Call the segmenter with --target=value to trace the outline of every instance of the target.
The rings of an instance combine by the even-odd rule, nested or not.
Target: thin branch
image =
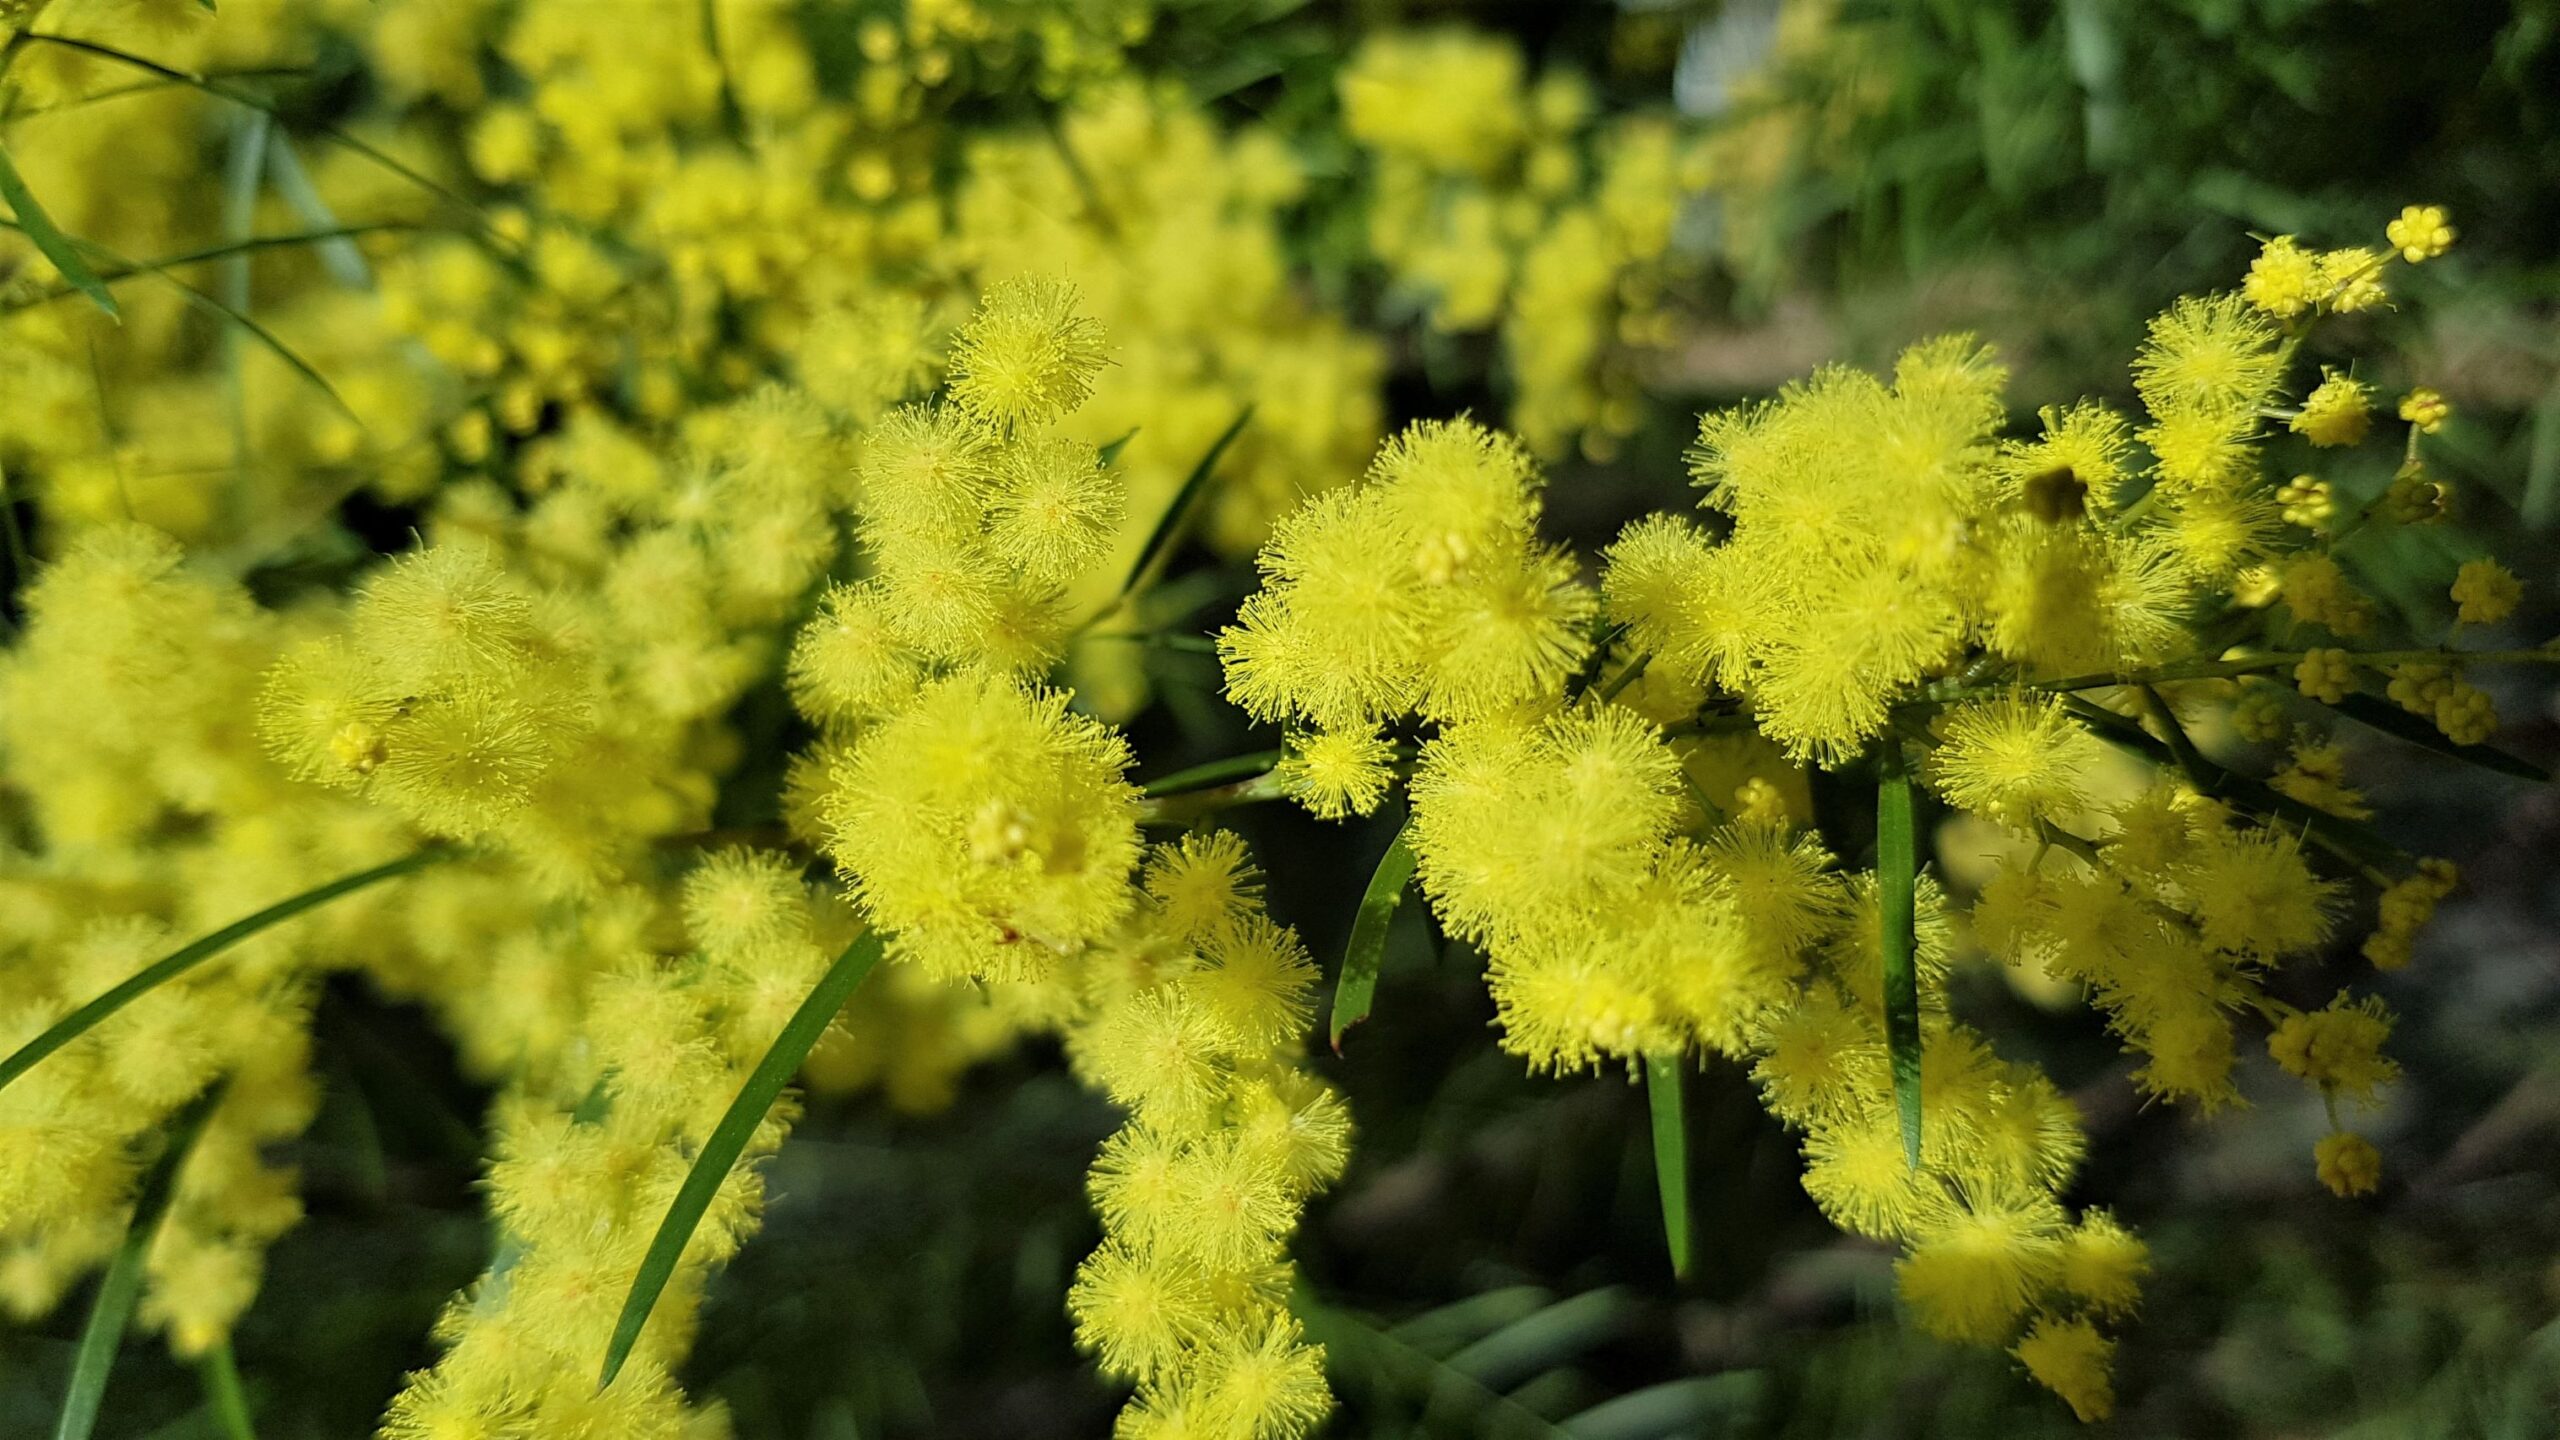
[[[2229,659],[2180,661],[2142,669],[2084,674],[2054,680],[1971,684],[1942,681],[1923,687],[1913,704],[1927,706],[2019,689],[2055,693],[2193,680],[2231,678],[2290,669],[2305,659],[2309,651],[2275,651]],[[2347,653],[2351,664],[2370,669],[2409,664],[2560,664],[2560,648],[2546,647],[2492,651],[2463,651],[2439,648]]]
[[[1247,804],[1285,797],[1275,773],[1265,772],[1231,784],[1142,800],[1138,809],[1141,825],[1185,825],[1204,815]]]
[[[1597,698],[1603,704],[1613,700],[1631,684],[1645,673],[1653,657],[1649,650],[1638,654],[1596,692]]]

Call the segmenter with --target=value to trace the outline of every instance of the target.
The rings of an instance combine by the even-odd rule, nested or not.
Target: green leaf
[[[1628,1291],[1612,1286],[1575,1295],[1510,1324],[1448,1356],[1447,1366],[1493,1390],[1505,1390],[1543,1371],[1560,1365],[1625,1331],[1635,1316],[1635,1305]]]
[[[1424,1354],[1444,1356],[1555,1303],[1553,1292],[1535,1285],[1521,1284],[1480,1292],[1397,1322],[1384,1331],[1394,1339]]]
[[[193,88],[181,82],[154,77],[123,85],[92,88],[40,105],[24,105],[11,110],[9,118],[14,121],[90,107],[135,95],[173,88]],[[302,66],[257,66],[228,69],[205,77],[219,81],[286,79],[310,79],[314,73],[311,68]]]
[[[1357,1386],[1383,1397],[1421,1399],[1432,1414],[1465,1423],[1463,1432],[1452,1426],[1445,1433],[1466,1433],[1488,1437],[1530,1435],[1565,1440],[1566,1433],[1550,1421],[1452,1362],[1421,1348],[1398,1332],[1387,1330],[1354,1313],[1327,1308],[1303,1290],[1292,1296],[1291,1309],[1303,1323],[1309,1338],[1327,1348],[1329,1369],[1337,1382]]]
[[[268,907],[191,942],[97,996],[0,1061],[0,1088],[6,1087],[33,1066],[151,990],[251,936],[345,894],[438,863],[459,853],[455,847],[435,842],[400,859],[326,883]]]
[[[184,85],[229,102],[281,118],[275,103],[205,76],[193,74],[117,48],[70,36],[24,32],[18,37],[21,42],[46,44],[83,53],[132,68],[166,81]],[[481,206],[348,132],[329,124],[305,124],[311,132],[368,159],[476,217],[484,213]]]
[[[2137,687],[2144,705],[2160,729],[2162,737],[2183,774],[2200,794],[2210,797],[2218,792],[2219,785],[2215,770],[2197,751],[2174,711],[2154,686],[2146,684]]]
[[[380,222],[281,235],[251,236],[153,260],[111,266],[98,277],[108,284],[138,275],[154,274],[187,264],[240,257],[267,250],[309,245],[321,247],[368,234],[413,232],[423,228],[404,222]],[[80,292],[67,284],[0,304],[0,315],[13,314],[47,304]]]
[[[1116,241],[1119,237],[1118,223],[1065,129],[1058,107],[1041,106],[1039,117],[1078,195],[1087,217],[1104,238]]]
[[[2412,744],[2508,776],[2546,784],[2553,778],[2549,772],[2528,761],[2488,745],[2455,743],[2428,719],[2409,713],[2393,702],[2363,693],[2350,693],[2341,701],[2327,707],[2355,721]]]
[[[248,335],[322,392],[334,406],[362,428],[362,419],[318,370],[259,322],[231,304],[211,295],[155,266],[144,264],[143,268],[176,286],[191,304],[226,321]]]
[[[2237,774],[2199,757],[2199,762],[2219,797],[2260,818],[2282,820],[2349,862],[2376,870],[2407,865],[2407,857],[2369,825],[2315,810],[2251,777]],[[2065,696],[2065,707],[2101,738],[2165,767],[2177,762],[2171,749],[2132,719],[2073,696]]]
[[[1743,1419],[1751,1418],[1768,1383],[1761,1371],[1738,1370],[1707,1377],[1695,1377],[1666,1382],[1604,1402],[1565,1419],[1561,1428],[1576,1440],[1659,1440],[1735,1432]]]
[[[273,118],[251,111],[235,128],[227,164],[223,216],[225,239],[235,243],[251,237],[259,193],[263,187]],[[245,487],[249,482],[252,443],[248,416],[246,383],[236,331],[223,331],[222,354],[232,434],[235,477]],[[228,256],[220,264],[220,297],[227,306],[245,314],[252,301],[253,264],[249,252]]]
[[[745,120],[738,101],[730,62],[719,23],[719,0],[699,0],[699,26],[703,46],[719,82],[719,101],[725,133],[734,143],[745,139]]]
[[[346,230],[308,176],[287,136],[279,130],[269,133],[269,168],[275,189],[315,233]],[[351,236],[321,239],[317,247],[321,261],[340,285],[359,290],[372,288],[371,271]]]
[[[1099,447],[1097,451],[1098,464],[1105,469],[1112,466],[1139,432],[1136,426]]]
[[[144,1176],[126,1232],[104,1272],[76,1352],[69,1388],[55,1430],[55,1440],[87,1440],[94,1428],[109,1375],[144,1282],[146,1257],[176,1190],[178,1175],[205,1123],[223,1094],[224,1085],[218,1081],[184,1107],[169,1126],[163,1152]]]
[[[634,1347],[657,1299],[668,1284],[695,1229],[764,1118],[839,1011],[883,956],[884,936],[877,930],[866,930],[837,959],[784,1026],[702,1146],[643,1257],[608,1344],[598,1388],[610,1386]]]
[[[1200,458],[1150,534],[1110,608],[1117,609],[1138,593],[1169,560],[1220,458],[1249,422],[1256,408],[1249,402]]]
[[[1877,804],[1877,864],[1883,968],[1883,996],[1890,1063],[1907,1163],[1913,1170],[1919,1168],[1921,1148],[1921,1041],[1916,956],[1917,843],[1912,784],[1899,737],[1886,738]]]
[[[214,1416],[225,1440],[256,1440],[255,1430],[235,1356],[229,1339],[216,1343],[197,1364],[206,1393],[207,1406]]]
[[[1658,1188],[1662,1207],[1667,1245],[1675,1277],[1684,1280],[1690,1275],[1692,1256],[1683,1065],[1679,1055],[1648,1055],[1645,1060],[1645,1077]]]
[[[4,146],[0,146],[0,199],[9,205],[20,229],[73,288],[86,295],[103,312],[120,323],[120,310],[112,294],[79,254],[72,241],[55,224],[27,188]]]
[[[2519,509],[2527,529],[2538,532],[2560,521],[2560,386],[2555,386],[2543,399],[2533,413],[2524,488]]]
[[[118,278],[134,274],[149,274],[175,287],[191,304],[242,329],[318,388],[338,409],[362,427],[362,419],[317,370],[263,326],[237,308],[170,273],[167,262],[137,262],[94,242],[82,241],[82,246],[108,259],[117,269]],[[0,221],[0,226],[10,226],[10,222]]]
[[[1409,824],[1399,828],[1372,875],[1359,904],[1338,976],[1329,1016],[1329,1041],[1335,1053],[1340,1055],[1345,1032],[1368,1016],[1372,1006],[1389,928],[1416,867],[1416,858],[1408,843]]]

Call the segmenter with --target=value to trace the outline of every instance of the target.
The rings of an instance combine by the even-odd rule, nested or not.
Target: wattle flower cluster
[[[1921,1325],[1951,1339],[2006,1347],[2086,1419],[2112,1409],[2109,1326],[2131,1314],[2148,1258],[2108,1213],[2063,1206],[2086,1144],[2072,1104],[2035,1067],[2005,1060],[1946,1011],[1943,984],[1962,935],[1993,957],[2079,989],[2142,1062],[2133,1080],[2150,1097],[2207,1113],[2239,1099],[2233,1069],[2243,1023],[2263,1022],[2277,1062],[2337,1106],[2370,1101],[2395,1075],[2382,1002],[2344,998],[2306,1015],[2267,993],[2268,973],[2316,954],[2344,920],[2352,881],[2383,891],[2369,955],[2395,966],[2453,878],[2449,865],[2400,856],[2369,829],[2336,747],[2309,740],[2261,779],[2245,758],[2202,754],[2188,718],[2241,689],[2238,729],[2263,742],[2291,728],[2252,677],[2295,675],[2307,697],[2359,716],[2358,671],[2389,675],[2389,700],[2434,718],[2449,746],[2486,737],[2457,649],[2347,650],[2380,621],[2330,552],[2365,520],[2423,523],[2444,509],[2418,448],[2441,401],[2413,399],[2398,476],[2343,527],[2324,481],[2267,475],[2268,416],[2325,449],[2363,439],[2365,390],[2332,374],[2284,410],[2305,319],[2376,302],[2385,266],[2435,254],[2441,214],[2394,221],[2394,252],[2350,252],[2306,305],[2275,305],[2260,278],[2243,295],[2183,299],[2155,321],[2132,369],[2147,425],[2090,402],[2046,409],[2035,437],[2004,440],[2003,371],[1963,336],[1912,346],[1888,380],[1831,367],[1765,403],[1703,418],[1694,466],[1711,519],[1659,514],[1631,525],[1605,557],[1596,619],[1569,566],[1521,584],[1523,558],[1539,557],[1535,492],[1499,438],[1425,424],[1390,444],[1362,486],[1317,497],[1275,527],[1260,590],[1221,641],[1231,696],[1255,714],[1323,725],[1281,762],[1280,785],[1323,817],[1371,809],[1403,777],[1412,809],[1401,838],[1441,927],[1482,950],[1504,1045],[1541,1070],[1620,1065],[1657,1083],[1683,1055],[1720,1055],[1749,1066],[1771,1114],[1804,1133],[1805,1189],[1844,1230],[1901,1243],[1900,1290]],[[1802,764],[1877,777],[1876,865],[1846,872],[1801,821]],[[1969,900],[1911,868],[1913,774],[1962,821]],[[1513,626],[1477,626],[1463,690],[1434,682],[1464,585],[1546,597]],[[2318,1178],[2343,1195],[2375,1188],[2379,1155],[2342,1127],[2318,1145]],[[2503,619],[2517,587],[2485,558],[2454,580],[2463,624]],[[1381,736],[1351,768],[1333,736],[1384,727],[1419,739],[1409,766]],[[1416,485],[1413,455],[1449,456]]]
[[[1323,1354],[1298,1317],[1291,1237],[1349,1160],[1350,1108],[1303,1060],[1321,971],[1214,808],[1286,796],[1328,821],[1406,807],[1396,849],[1441,931],[1481,956],[1504,1050],[1551,1075],[1737,1065],[1802,1144],[1805,1192],[1843,1230],[1897,1245],[1900,1294],[1931,1333],[2009,1352],[2085,1419],[2112,1409],[2111,1356],[2151,1261],[2126,1225],[2071,1198],[2087,1137],[2055,1083],[1952,1016],[1948,976],[1985,958],[2078,992],[2124,1046],[2142,1097],[2205,1115],[2237,1103],[2244,1042],[2320,1094],[2332,1122],[2304,1174],[2349,1197],[2383,1184],[2383,1156],[2348,1121],[2396,1078],[2387,1007],[2349,992],[2306,1012],[2270,983],[2365,921],[2364,956],[2394,970],[2459,877],[2377,831],[2332,724],[2344,719],[2488,764],[2499,717],[2467,667],[2560,656],[2485,647],[2525,589],[2493,556],[2449,557],[2439,616],[2365,591],[2346,541],[2442,520],[2455,497],[2427,460],[2450,404],[2335,350],[2334,316],[2370,314],[2455,239],[2442,209],[2413,205],[2359,247],[2269,239],[2235,292],[2182,299],[2154,320],[2128,371],[2139,414],[2080,401],[2013,432],[2003,368],[1967,336],[1912,345],[1885,376],[1839,366],[1699,423],[1693,507],[1641,518],[1589,561],[1543,536],[1547,455],[1610,456],[1642,413],[1643,357],[1667,344],[1700,153],[1666,118],[1604,111],[1592,85],[1457,29],[1371,36],[1316,95],[1321,143],[1136,72],[1150,29],[1199,19],[1147,4],[714,5],[665,27],[591,0],[159,0],[93,5],[0,2],[10,233],[0,237],[0,513],[18,626],[0,668],[0,1302],[29,1320],[104,1270],[94,1313],[219,1361],[300,1201],[285,1150],[317,1113],[312,1013],[333,974],[420,1009],[487,1090],[489,1257],[382,1420],[386,1440],[720,1440],[728,1417],[677,1386],[706,1286],[761,1222],[759,1169],[800,1116],[785,1080],[931,1112],[975,1062],[1040,1036],[1122,1117],[1089,1172],[1102,1235],[1062,1300],[1137,1439],[1301,1440],[1332,1408]],[[1128,719],[1224,581],[1164,572],[1190,540],[1261,577],[1214,643],[1229,698],[1284,748],[1194,793],[1138,786]],[[1378,443],[1390,328],[1411,318],[1419,348],[1492,332],[1510,426],[1431,418]],[[1877,793],[1875,834],[1814,826],[1814,774]],[[361,64],[287,105],[222,77]],[[1385,318],[1353,316],[1343,278],[1382,281]]]

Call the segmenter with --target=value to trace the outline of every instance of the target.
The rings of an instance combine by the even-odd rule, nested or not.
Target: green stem
[[[2039,846],[2050,846],[2062,849],[2078,857],[2094,869],[2102,871],[2105,867],[2099,848],[2093,841],[2055,825],[2049,821],[2039,821]]]
[[[2130,687],[2189,680],[2231,678],[2291,668],[2301,662],[2309,651],[2259,652],[2234,659],[2180,661],[2139,670],[2092,673],[2046,681],[1998,682],[1977,685],[1938,683],[1922,688],[1920,699],[1925,704],[1943,703],[2021,688],[2032,691],[2062,693],[2109,687]],[[2463,651],[2439,648],[2347,653],[2351,663],[2367,669],[2410,664],[2560,664],[2560,648],[2546,647],[2492,651]]]
[[[2217,775],[2207,764],[2186,733],[2176,715],[2155,687],[2147,683],[2138,687],[2145,706],[2162,732],[2162,738],[2169,747],[2181,770],[2199,793],[2208,796],[2214,795],[2219,788]]]
[[[1264,771],[1229,784],[1143,799],[1138,810],[1141,825],[1186,825],[1206,814],[1242,805],[1283,798],[1285,793],[1275,772]]]
[[[1646,671],[1653,657],[1651,651],[1646,651],[1634,656],[1621,671],[1602,686],[1597,693],[1597,699],[1604,704],[1614,699]]]
[[[1664,738],[1677,738],[1687,736],[1745,734],[1757,733],[1758,721],[1756,715],[1747,711],[1734,712],[1702,713],[1661,727]]]
[[[1180,632],[1097,631],[1079,637],[1088,641],[1110,640],[1136,644],[1183,653],[1214,655],[1219,653],[1216,641],[1208,637]]]
[[[432,843],[403,858],[326,883],[261,910],[183,946],[86,1003],[0,1062],[0,1088],[5,1088],[33,1066],[161,984],[175,978],[243,940],[347,893],[433,865],[461,853],[449,844]]]
[[[1262,776],[1273,770],[1283,758],[1285,752],[1275,749],[1218,759],[1180,770],[1147,783],[1140,792],[1148,799],[1158,799],[1205,789],[1225,783]]]
[[[1915,1171],[1920,1165],[1922,1132],[1921,1043],[1916,956],[1917,839],[1913,788],[1901,739],[1888,736],[1883,746],[1877,805],[1877,866],[1883,972],[1882,995],[1889,1055],[1907,1163]]]
[[[231,1343],[227,1338],[216,1343],[197,1364],[206,1394],[207,1402],[226,1440],[257,1440],[248,1401]]]

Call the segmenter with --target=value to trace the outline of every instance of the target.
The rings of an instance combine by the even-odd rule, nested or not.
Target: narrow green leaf
[[[1169,560],[1174,547],[1178,544],[1219,460],[1251,419],[1255,407],[1249,402],[1200,458],[1149,535],[1111,607],[1116,609],[1137,594]]]
[[[1544,1287],[1522,1283],[1481,1292],[1399,1321],[1386,1328],[1386,1334],[1423,1353],[1444,1356],[1554,1304],[1556,1296]]]
[[[1104,468],[1112,467],[1139,431],[1134,427],[1114,439],[1098,447],[1097,454],[1099,465]]]
[[[2137,687],[2146,708],[2160,729],[2162,737],[2182,772],[2200,794],[2208,796],[2216,794],[2219,787],[2215,768],[2205,761],[2184,730],[2174,711],[2154,686],[2147,684]]]
[[[1473,1422],[1472,1433],[1484,1435],[1535,1435],[1567,1440],[1567,1434],[1550,1420],[1464,1370],[1363,1317],[1327,1307],[1303,1290],[1292,1295],[1291,1310],[1303,1323],[1310,1338],[1326,1348],[1336,1381],[1362,1386],[1382,1397],[1420,1399],[1431,1413],[1453,1408],[1461,1413],[1451,1418]]]
[[[1718,1375],[1668,1381],[1598,1404],[1562,1420],[1562,1429],[1576,1440],[1679,1440],[1683,1437],[1736,1433],[1744,1420],[1752,1418],[1769,1380],[1758,1370],[1731,1370]]]
[[[1417,860],[1408,843],[1409,825],[1400,827],[1372,875],[1358,906],[1338,977],[1329,1015],[1329,1043],[1339,1055],[1346,1032],[1369,1015],[1383,959],[1388,931],[1405,890],[1414,875]]]
[[[612,1092],[608,1079],[599,1079],[593,1084],[572,1110],[571,1123],[577,1126],[593,1126],[601,1123],[610,1112]]]
[[[209,1406],[225,1440],[257,1440],[245,1391],[231,1343],[226,1339],[216,1343],[197,1364]]]
[[[1537,1374],[1567,1362],[1626,1330],[1635,1317],[1636,1308],[1629,1292],[1615,1285],[1569,1297],[1476,1341],[1448,1357],[1446,1366],[1496,1391],[1506,1391]]]
[[[289,234],[247,237],[130,265],[110,265],[98,278],[109,284],[139,275],[158,273],[187,264],[242,257],[262,251],[308,245],[324,248],[367,234],[412,232],[422,228],[405,222],[381,222]],[[0,315],[13,314],[48,304],[80,292],[67,284],[0,304]]]
[[[72,287],[84,294],[104,313],[120,322],[120,310],[113,296],[28,189],[4,146],[0,146],[0,199],[9,205],[20,229]]]
[[[89,40],[54,34],[21,33],[21,41],[53,45],[107,60],[272,116],[277,115],[278,108],[272,101],[205,76],[190,73],[132,53]],[[365,158],[475,216],[483,214],[481,206],[354,135],[333,125],[306,123],[306,129]]]
[[[36,1064],[153,989],[257,933],[352,891],[432,865],[459,853],[454,847],[436,842],[395,861],[331,881],[259,911],[185,945],[84,1004],[0,1062],[0,1088],[4,1088]]]
[[[1691,1270],[1692,1256],[1683,1067],[1679,1055],[1647,1055],[1645,1062],[1645,1080],[1651,1123],[1652,1143],[1668,1249],[1675,1277],[1686,1280]]]
[[[2369,825],[2316,810],[2255,779],[2200,760],[2205,773],[2215,782],[2217,796],[2260,818],[2282,820],[2339,856],[2359,866],[2380,869],[2406,866],[2409,858]],[[2134,720],[2072,696],[2065,697],[2065,707],[2103,739],[2165,767],[2177,763],[2173,751]]]
[[[227,321],[252,338],[323,393],[334,406],[362,428],[362,418],[317,369],[260,323],[241,310],[156,267],[142,267],[169,281],[196,307]]]
[[[1055,107],[1043,106],[1040,110],[1040,118],[1078,194],[1087,216],[1106,239],[1119,239],[1119,229],[1115,215],[1106,204],[1098,186],[1066,133],[1059,111]]]
[[[2560,521],[2560,386],[2555,386],[2536,407],[2532,420],[2525,482],[2519,509],[2527,529],[2539,532]]]
[[[1899,737],[1888,737],[1884,746],[1877,805],[1877,860],[1883,976],[1882,990],[1890,1063],[1907,1163],[1915,1170],[1919,1167],[1921,1148],[1921,1044],[1916,955],[1917,841],[1912,783]]]
[[[2409,743],[2494,772],[2543,784],[2553,779],[2549,772],[2529,761],[2487,745],[2456,743],[2430,721],[2404,710],[2395,703],[2365,693],[2352,693],[2328,707],[2355,721]]]
[[[259,192],[263,187],[272,117],[253,111],[237,123],[226,170],[224,217],[225,240],[235,245],[251,237]],[[237,330],[222,331],[225,384],[232,432],[234,473],[244,488],[248,483],[252,446],[247,408],[247,388]],[[231,308],[245,315],[252,302],[253,265],[251,252],[238,251],[220,262],[220,298]]]
[[[46,104],[21,106],[12,110],[9,117],[13,121],[87,108],[135,95],[173,88],[191,88],[179,82],[155,77],[123,85],[88,89]],[[216,81],[291,79],[309,79],[314,72],[308,67],[288,66],[261,66],[229,69],[204,77]]]
[[[1566,684],[1568,697],[1577,697],[1593,691],[1599,684],[1608,662],[1619,641],[1632,630],[1632,622],[1623,620],[1611,621],[1595,616],[1586,627],[1589,644],[1584,662]]]
[[[1140,792],[1147,798],[1158,798],[1185,793],[1222,783],[1255,777],[1270,771],[1284,757],[1280,750],[1269,750],[1218,759],[1182,769],[1146,783]]]
[[[699,22],[702,42],[718,79],[718,94],[724,133],[735,143],[747,138],[745,119],[739,103],[719,21],[718,0],[699,0]]]
[[[82,241],[84,247],[106,258],[122,275],[149,274],[175,287],[191,304],[242,329],[315,386],[339,409],[362,428],[362,419],[316,369],[253,318],[233,306],[178,277],[167,268],[168,262],[137,262],[94,242]],[[0,222],[0,226],[19,229],[10,222]]]
[[[318,252],[322,262],[339,284],[351,289],[363,290],[373,288],[370,269],[354,241],[354,234],[373,227],[344,227],[309,177],[288,137],[280,129],[269,134],[269,167],[275,189],[301,218],[318,240]],[[321,238],[329,232],[348,232]]]
[[[205,1122],[222,1097],[223,1083],[217,1082],[182,1109],[168,1128],[163,1152],[144,1176],[126,1233],[104,1271],[76,1352],[69,1388],[54,1432],[55,1440],[87,1440],[94,1428],[109,1375],[143,1285],[147,1255],[176,1190],[177,1178]]]
[[[767,1113],[839,1011],[883,956],[884,935],[869,929],[840,955],[784,1026],[702,1146],[643,1257],[613,1331],[597,1384],[609,1387],[633,1349],[656,1302],[673,1275],[689,1239]]]

